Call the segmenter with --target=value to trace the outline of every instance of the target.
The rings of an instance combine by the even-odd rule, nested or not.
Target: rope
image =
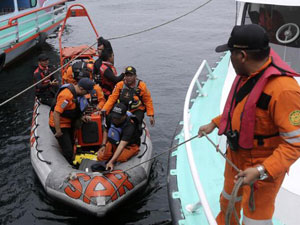
[[[236,183],[232,191],[230,200],[229,201],[226,212],[225,217],[225,225],[230,225],[230,220],[233,210],[234,210],[234,213],[237,224],[241,224],[239,223],[239,219],[236,210],[235,211],[234,209],[238,191],[242,185],[244,177],[240,177]],[[219,146],[214,143],[207,135],[205,132],[202,132],[202,133],[207,139],[216,149],[225,159],[229,164],[231,166],[239,173],[240,171],[236,165],[230,160],[228,158],[224,153],[220,151]],[[250,187],[251,188],[249,200],[249,206],[252,212],[255,210],[254,193],[254,184],[251,184]]]
[[[41,159],[39,154],[40,154],[44,151],[40,149],[39,150],[38,144],[39,146],[38,138],[39,140],[39,136],[36,136],[35,131],[38,127],[39,125],[40,124],[36,123],[37,116],[38,118],[39,113],[37,113],[37,111],[40,105],[39,101],[37,104],[38,104],[38,105],[35,110],[36,116],[34,118],[34,123],[35,127],[32,132],[33,132],[33,135],[35,139],[36,144],[35,148],[37,152],[35,153],[37,153],[37,157],[40,161],[48,164],[49,166],[51,163],[52,162],[45,160]]]
[[[237,197],[238,191],[242,185],[243,181],[243,177],[240,177],[234,187],[231,194],[231,197],[228,204],[225,216],[225,225],[230,225],[230,220],[233,210],[235,213],[235,217],[237,224],[241,224],[239,222],[239,218],[235,209],[235,201]]]
[[[54,74],[63,68],[67,65],[68,65],[79,57],[88,50],[98,43],[98,41],[96,41],[87,48],[83,50],[80,54],[73,59],[68,62],[62,66],[58,68],[53,72],[46,76],[44,78],[20,92],[8,99],[1,103],[0,106],[1,107],[7,103],[11,101],[29,90],[37,85],[47,79]],[[132,36],[150,31],[158,28],[168,24],[186,16],[196,11],[212,1],[213,0],[208,0],[208,1],[204,3],[192,10],[184,14],[169,21],[163,23],[159,25],[154,26],[150,28],[146,29],[136,32],[124,35],[109,38],[106,40],[114,40],[123,38],[127,37]]]
[[[0,104],[0,107],[4,105],[17,97],[26,92],[40,83],[47,79],[54,74],[75,60],[83,54],[88,50],[91,48],[93,48],[91,47],[97,43],[96,41],[95,43],[94,43],[85,49],[77,56],[73,59],[66,63],[61,67],[60,67],[48,75],[44,77],[44,78],[32,85],[28,87],[22,91],[10,98]]]
[[[217,152],[221,154],[226,161],[239,173],[240,171],[236,165],[234,164],[233,163],[231,160],[229,160],[227,156],[220,150],[218,145],[217,145],[209,138],[205,132],[202,132],[203,135],[207,138],[210,143],[212,143],[212,145],[216,148]]]
[[[115,37],[108,39],[109,40],[121,39],[122,38],[132,36],[143,33],[153,30],[166,25],[173,22],[186,16],[196,11],[212,1],[213,0],[208,0],[208,1],[204,3],[192,10],[182,15],[171,20],[158,25],[152,27],[144,30],[129,34]]]
[[[171,150],[175,149],[184,144],[196,138],[197,137],[199,136],[197,135],[196,135],[191,138],[177,145],[172,147],[167,150],[166,150],[159,154],[149,159],[135,165],[125,170],[121,170],[120,172],[113,172],[116,173],[124,173],[143,164],[152,160],[166,153],[171,151]],[[114,193],[111,195],[111,199],[109,200],[112,200],[112,196],[114,196],[114,195],[119,189],[126,180],[125,178],[122,183],[118,186]],[[127,173],[126,174],[129,176]]]

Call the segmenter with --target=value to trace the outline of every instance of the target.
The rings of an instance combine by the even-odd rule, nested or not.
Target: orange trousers
[[[260,180],[255,183],[254,194],[255,210],[252,212],[249,207],[250,186],[242,186],[239,191],[237,197],[235,205],[235,209],[240,219],[240,212],[243,207],[243,225],[251,224],[255,224],[263,221],[266,222],[273,219],[272,218],[274,211],[274,205],[276,196],[283,181],[285,174],[283,174],[274,180],[271,176],[265,180],[261,181]],[[227,156],[239,169],[244,170],[250,167],[254,167],[259,164],[262,164],[267,155],[271,154],[271,152],[261,152],[265,150],[239,150],[238,152],[234,152],[230,150],[227,151]],[[225,225],[225,216],[230,197],[235,184],[234,183],[234,176],[238,173],[226,162],[224,177],[225,177],[223,190],[220,196],[220,206],[221,210],[218,215],[216,219],[218,225]],[[234,212],[231,218],[231,224],[233,225],[237,224],[234,217]]]
[[[139,146],[135,144],[132,145],[128,146],[125,147],[119,156],[116,161],[119,162],[124,162],[126,161],[133,156],[139,153]],[[112,144],[109,142],[107,142],[106,147],[104,152],[100,152],[98,156],[98,160],[101,161],[105,161],[110,159],[113,155],[116,150],[117,146],[117,145]]]

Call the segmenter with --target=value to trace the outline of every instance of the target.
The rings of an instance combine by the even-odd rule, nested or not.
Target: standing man
[[[275,199],[286,173],[290,167],[300,156],[300,88],[293,76],[300,76],[286,64],[269,46],[269,39],[264,29],[257,24],[234,26],[227,44],[217,47],[216,52],[231,50],[231,61],[237,75],[233,84],[222,114],[214,119],[208,124],[199,128],[199,136],[210,133],[217,127],[219,128],[219,135],[226,134],[228,146],[227,156],[240,170],[239,174],[226,163],[224,177],[225,177],[224,186],[220,199],[221,211],[217,217],[218,224],[225,224],[225,214],[234,185],[234,181],[242,177],[244,186],[239,191],[235,208],[240,218],[240,209],[243,208],[243,224],[272,224]],[[254,193],[255,209],[249,207],[249,196]],[[257,188],[253,193],[249,185],[254,183]],[[233,216],[230,224],[236,224]]]
[[[56,91],[58,87],[58,82],[52,75],[36,85],[35,88],[35,92],[36,96],[41,103],[51,106],[52,103],[55,96]],[[51,73],[49,70],[49,59],[47,55],[45,54],[40,54],[38,58],[38,67],[34,72],[33,78],[35,83],[39,82]]]
[[[63,85],[58,91],[55,104],[52,107],[50,113],[49,122],[50,128],[58,141],[58,142],[62,149],[63,154],[70,164],[72,163],[73,154],[74,136],[73,138],[74,130],[73,124],[76,120],[81,118],[82,114],[81,108],[77,96],[83,96],[88,93],[93,93],[94,82],[87,78],[82,78],[76,85],[70,84]],[[88,122],[88,117],[84,117],[81,119],[85,122]]]
[[[153,104],[150,92],[147,87],[145,82],[141,81],[142,80],[137,79],[136,69],[132,66],[128,66],[125,71],[124,81],[120,81],[116,86],[113,92],[109,97],[107,101],[102,110],[109,113],[115,103],[118,101],[126,105],[129,111],[135,115],[141,125],[142,124],[145,112],[146,112],[149,117],[151,126],[154,126],[155,122],[154,115],[154,111]]]

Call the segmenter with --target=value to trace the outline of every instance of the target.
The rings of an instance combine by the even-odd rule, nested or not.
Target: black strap
[[[257,75],[249,79],[239,90],[236,95],[235,101],[236,99],[236,105],[244,99],[251,91],[257,82],[263,74],[265,70],[263,70]]]
[[[77,99],[77,94],[75,90],[75,88],[73,84],[71,84],[67,87],[71,92],[72,94],[74,99]]]
[[[258,143],[258,145],[262,146],[263,144],[264,146],[264,139],[270,138],[273,137],[279,136],[279,132],[277,132],[277,133],[269,135],[254,135],[254,139],[257,139]]]
[[[260,97],[257,103],[257,107],[263,110],[268,110],[268,106],[270,101],[272,97],[272,96],[269,95],[263,92]]]
[[[266,69],[270,66],[272,66],[279,70],[282,74],[282,75],[286,75],[288,73],[292,73],[288,71],[281,68],[272,62],[274,61],[272,60],[269,66],[260,72],[260,73],[247,81],[245,85],[242,86],[236,95],[236,104],[237,104],[243,100],[251,91],[257,82],[264,73]],[[257,103],[257,107],[262,108],[260,109],[266,110],[268,109],[268,105],[271,99],[271,96],[264,93],[262,93]]]
[[[60,92],[66,88],[70,90],[73,96],[73,100],[77,106],[78,103],[77,98],[77,94],[75,90],[75,88],[73,84],[69,84],[69,85],[63,88],[60,88],[57,92],[54,98],[54,100],[52,104],[51,109],[50,111],[54,111],[55,106],[57,102],[57,98]]]

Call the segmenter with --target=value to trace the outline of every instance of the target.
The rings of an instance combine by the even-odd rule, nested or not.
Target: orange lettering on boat
[[[83,200],[85,202],[89,204],[92,197],[104,196],[103,197],[114,195],[111,200],[113,200],[117,199],[117,197],[116,193],[114,194],[115,190],[114,186],[107,180],[106,179],[106,178],[98,176],[95,176],[89,183],[89,185],[87,186]],[[97,186],[97,189],[101,189],[100,190],[96,190],[96,188]]]
[[[79,177],[82,177],[84,181],[87,181],[91,179],[91,177],[86,174],[82,173],[75,174],[78,178],[74,180],[70,180],[68,185],[64,190],[67,195],[72,198],[76,199],[80,198],[80,197],[82,193],[82,185],[79,179]]]
[[[106,175],[106,177],[114,183],[118,189],[119,195],[121,196],[125,194],[126,192],[124,188],[125,187],[129,190],[133,189],[134,186],[133,185],[128,179],[128,176],[123,173],[118,173],[116,174],[111,173]]]

